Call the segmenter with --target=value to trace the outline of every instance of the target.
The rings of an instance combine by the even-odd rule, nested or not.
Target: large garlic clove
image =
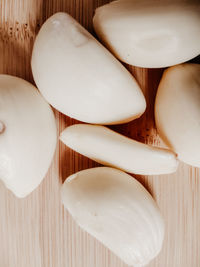
[[[154,201],[151,196],[140,183],[129,175],[121,171],[112,168],[104,167],[100,167],[82,171],[70,176],[65,182],[62,188],[62,199],[65,207],[80,226],[102,243],[129,265],[138,266],[144,266],[158,254],[162,246],[164,234],[164,225],[162,217]]]
[[[121,60],[129,64],[142,67],[153,68],[164,67],[173,65],[184,62],[200,54],[200,2],[194,0],[190,1],[170,0],[163,1],[155,0],[118,0],[97,9],[94,18],[94,24],[95,30],[99,37],[114,54]]]
[[[149,175],[171,173],[176,171],[178,163],[176,156],[172,151],[144,144],[123,136],[105,127],[100,126],[81,124],[77,124],[66,128],[62,133],[60,137],[61,141],[74,150],[100,163],[118,168],[131,173]]]
[[[16,77],[5,75],[0,75],[0,178],[11,191],[18,197],[25,197],[35,189],[40,183],[46,174],[54,154],[57,140],[56,126],[53,112],[50,107],[42,97],[34,86],[24,80]]]
[[[183,64],[168,69],[165,71],[159,86],[156,98],[155,109],[155,113],[156,125],[159,133],[163,140],[177,153],[180,160],[193,166],[200,167],[200,65],[196,64]]]
[[[130,73],[89,33],[76,21],[70,15],[63,13],[57,13],[48,19],[42,27],[36,39],[33,50],[32,59],[32,67],[34,79],[39,89],[48,102],[61,112],[73,118],[87,122],[101,124],[110,124],[127,122],[140,116],[144,111],[146,107],[146,103],[143,95],[137,83]]]

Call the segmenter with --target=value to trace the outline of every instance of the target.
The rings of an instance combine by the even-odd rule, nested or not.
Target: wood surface
[[[0,183],[0,267],[125,267],[126,265],[97,241],[79,228],[74,222],[68,212],[64,210],[60,200],[60,186],[67,176],[77,171],[98,165],[90,160],[75,153],[60,143],[58,144],[54,160],[46,177],[38,188],[31,195],[24,199],[18,199]],[[151,193],[157,202],[165,219],[166,225],[166,233],[163,248],[159,256],[148,265],[148,267],[200,267],[200,193],[199,170],[181,163],[178,170],[174,175],[150,176],[135,176]],[[93,34],[92,19],[95,8],[107,2],[102,0],[0,0],[0,72],[21,77],[29,81],[33,82],[30,65],[31,51],[36,34],[44,21],[55,12],[62,11],[68,12]],[[150,70],[126,66],[136,77],[144,92],[148,105],[145,114],[139,119],[130,123],[119,126],[113,126],[112,128],[128,136],[146,143],[157,145],[162,145],[155,128],[153,115],[154,101],[158,83],[162,74],[162,70]],[[68,125],[77,122],[55,111],[58,128],[58,133]]]

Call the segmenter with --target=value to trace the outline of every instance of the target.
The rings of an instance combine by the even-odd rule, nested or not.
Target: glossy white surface
[[[189,1],[171,0],[162,1],[156,0],[118,0],[97,9],[94,18],[94,27],[99,37],[112,52],[121,60],[129,64],[141,67],[154,68],[170,66],[184,62],[200,54],[200,2],[193,0]]]
[[[57,13],[46,21],[40,30],[34,45],[32,57],[32,68],[34,79],[39,89],[48,102],[61,112],[71,117],[85,122],[101,124],[110,124],[127,122],[140,116],[144,111],[146,107],[146,103],[143,95],[136,81],[130,73],[124,68],[122,64],[115,59],[97,40],[69,15],[65,13]]]
[[[0,128],[3,130],[0,130],[0,178],[9,189],[18,197],[25,197],[37,187],[45,176],[51,163],[56,146],[57,139],[55,119],[53,112],[50,107],[39,93],[35,87],[31,84],[22,79],[13,76],[5,75],[0,75]]]
[[[129,175],[121,171],[112,168],[104,167],[100,167],[81,171],[67,178],[62,188],[62,200],[65,207],[71,214],[77,223],[85,230],[92,235],[106,246],[127,264],[133,266],[144,266],[156,256],[161,249],[164,235],[164,225],[162,217],[155,202],[151,196],[139,182]]]
[[[193,166],[200,167],[200,65],[196,64],[182,64],[166,70],[160,83],[156,97],[155,110],[156,125],[160,135],[167,144],[177,153],[180,160]]]
[[[123,170],[131,173],[147,175],[171,173],[176,171],[178,164],[175,154],[171,151],[166,149],[158,148],[138,142],[117,133],[103,126],[98,126],[82,124],[75,124],[75,125],[68,127],[62,132],[60,137],[61,141],[74,150],[85,156],[105,165],[116,167]]]

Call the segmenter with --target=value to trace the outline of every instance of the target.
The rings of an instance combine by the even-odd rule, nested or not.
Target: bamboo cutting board
[[[72,219],[68,212],[63,209],[60,199],[60,186],[67,176],[77,171],[98,165],[87,158],[81,156],[59,143],[57,149],[54,160],[46,177],[38,189],[25,199],[16,199],[0,182],[0,267],[126,267],[123,263],[107,249],[77,226]],[[136,177],[150,192],[158,203],[166,222],[166,233],[163,248],[159,256],[148,265],[148,267],[200,267],[200,176],[199,170],[181,163],[178,172],[172,175],[152,176],[140,176]],[[36,34],[44,21],[52,14],[59,11],[66,11],[74,17],[92,33],[92,18],[95,8],[110,1],[102,0],[0,0],[0,72],[21,77],[29,81],[33,82],[30,65],[31,51]],[[144,91],[148,105],[145,114],[139,119],[130,123],[119,126],[112,126],[115,130],[140,141],[156,145],[162,145],[155,129],[153,114],[154,100],[158,83],[162,74],[162,70],[150,70],[126,66],[133,73]],[[58,128],[58,133],[68,125],[77,122],[55,111]]]

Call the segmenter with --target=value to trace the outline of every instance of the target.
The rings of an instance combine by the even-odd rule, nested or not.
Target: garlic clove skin
[[[196,64],[183,64],[169,68],[164,73],[158,88],[155,105],[155,114],[156,126],[161,137],[165,142],[169,146],[177,153],[180,160],[188,164],[196,167],[200,167],[200,90],[200,65]]]
[[[168,0],[164,1],[154,0],[117,0],[96,9],[93,21],[95,30],[98,36],[114,55],[122,61],[135,66],[150,68],[157,68],[170,66],[185,62],[195,57],[200,54],[200,2],[195,0],[189,1],[174,1]]]
[[[50,107],[39,93],[37,89],[31,84],[24,80],[13,76],[5,75],[0,75],[0,105],[1,109],[0,116],[0,178],[4,183],[17,197],[22,198],[29,194],[39,185],[46,174],[51,163],[57,143],[57,135],[55,119],[53,112]]]
[[[177,168],[178,164],[175,153],[169,150],[151,146],[136,141],[119,134],[105,127],[101,126],[81,124],[76,124],[66,128],[60,135],[60,140],[66,145],[77,152],[102,164],[118,168],[127,172],[132,173],[146,175],[155,175],[175,172]]]
[[[35,42],[32,57],[32,68],[34,79],[40,91],[48,102],[58,110],[66,115],[81,121],[98,124],[113,124],[124,123],[140,117],[145,110],[146,106],[146,101],[136,81],[133,77],[117,59],[107,50],[88,32],[75,20],[69,15],[65,13],[56,13],[45,22],[40,30]]]
[[[155,202],[151,196],[141,184],[135,179],[129,175],[119,170],[106,167],[95,168],[84,170],[70,176],[65,182],[62,187],[62,201],[65,207],[70,213],[75,220],[77,224],[107,247],[127,264],[135,267],[143,266],[149,263],[160,251],[162,246],[164,235],[164,222],[159,210]]]

